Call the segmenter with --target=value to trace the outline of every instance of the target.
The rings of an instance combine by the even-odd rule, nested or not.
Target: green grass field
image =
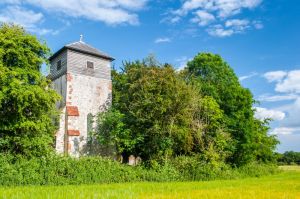
[[[281,167],[284,171],[281,173],[276,175],[258,178],[250,178],[239,180],[222,180],[202,182],[187,182],[165,183],[151,183],[147,182],[143,183],[137,183],[98,185],[63,186],[43,186],[21,187],[16,187],[0,188],[0,198],[14,198],[18,199],[29,198],[53,199],[68,198],[151,198],[223,198],[247,198],[251,199],[256,198],[266,198],[270,199],[283,198],[300,198],[300,167],[294,166]]]

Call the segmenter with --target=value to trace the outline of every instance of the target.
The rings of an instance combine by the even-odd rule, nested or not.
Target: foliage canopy
[[[173,67],[167,64],[161,66],[152,56],[142,61],[126,62],[121,72],[113,71],[113,109],[118,111],[116,115],[110,118],[117,118],[122,115],[121,121],[123,130],[126,134],[126,141],[131,140],[130,144],[117,151],[126,156],[130,154],[138,155],[147,160],[157,160],[180,155],[198,155],[204,160],[211,162],[228,162],[235,165],[241,165],[256,161],[269,162],[274,160],[274,151],[277,141],[275,137],[268,135],[268,121],[261,121],[255,118],[253,106],[255,102],[250,91],[242,86],[232,69],[220,56],[209,53],[201,53],[188,63],[186,68],[180,72],[175,71]],[[115,127],[120,127],[115,120]],[[120,144],[120,142],[115,139],[115,144]]]
[[[205,96],[211,96],[216,100],[224,114],[225,130],[230,133],[233,140],[233,144],[231,149],[232,155],[229,159],[229,161],[237,165],[244,164],[254,161],[272,161],[274,157],[273,152],[278,142],[274,136],[270,136],[267,134],[269,129],[268,125],[268,121],[260,121],[254,117],[254,112],[253,105],[255,101],[252,94],[249,89],[243,88],[237,77],[232,69],[219,55],[215,55],[211,53],[199,53],[192,61],[188,62],[185,73],[185,77],[188,83],[196,83],[201,94]]]
[[[0,27],[0,151],[23,155],[30,157],[33,156],[42,156],[52,151],[51,146],[53,139],[55,128],[53,121],[55,117],[55,103],[59,98],[55,91],[49,88],[49,82],[40,72],[41,64],[47,62],[46,58],[49,54],[49,49],[45,44],[40,42],[37,38],[25,32],[23,28],[14,25],[2,24]]]

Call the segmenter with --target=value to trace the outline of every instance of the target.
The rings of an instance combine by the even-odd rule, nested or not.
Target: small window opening
[[[90,69],[94,69],[94,63],[90,61],[87,61],[87,68]]]
[[[57,66],[57,71],[61,69],[62,66],[61,61],[60,59],[58,62],[57,60],[56,68]]]

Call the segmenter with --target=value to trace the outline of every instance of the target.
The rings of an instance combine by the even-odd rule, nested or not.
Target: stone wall
[[[88,76],[80,74],[68,73],[67,76],[67,92],[66,103],[67,107],[77,107],[79,112],[78,116],[68,116],[68,130],[74,130],[79,131],[79,135],[68,135],[68,141],[69,145],[68,147],[69,153],[74,156],[78,156],[82,153],[87,153],[85,149],[87,145],[87,139],[88,135],[87,128],[87,118],[89,113],[95,116],[101,111],[103,111],[103,107],[109,106],[111,103],[112,92],[111,87],[111,80]]]
[[[63,154],[65,150],[65,145],[64,141],[65,137],[65,127],[66,129],[65,122],[65,117],[66,107],[65,109],[66,102],[67,86],[66,75],[63,75],[52,81],[52,86],[57,92],[57,93],[61,95],[61,101],[57,102],[56,105],[57,108],[60,112],[59,124],[59,128],[55,136],[56,136],[55,145],[56,150],[59,154]]]

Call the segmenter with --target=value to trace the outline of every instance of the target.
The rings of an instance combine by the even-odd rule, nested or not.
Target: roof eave
[[[78,52],[91,55],[105,59],[112,61],[116,60],[114,58],[109,56],[101,55],[95,53],[89,52],[83,50],[79,50],[79,49],[66,46],[63,47],[52,55],[52,56],[49,57],[49,61],[50,61],[56,57],[59,55],[57,54],[59,54],[65,50],[68,49]]]
[[[111,61],[112,61],[116,60],[112,57],[104,55],[102,55],[95,53],[89,52],[75,48],[66,46],[65,45],[66,49],[68,49],[78,52],[91,55],[102,58],[107,59]]]
[[[53,59],[59,55],[57,54],[59,54],[65,50],[66,48],[66,46],[63,47],[57,51],[51,56],[47,59],[50,61]]]

